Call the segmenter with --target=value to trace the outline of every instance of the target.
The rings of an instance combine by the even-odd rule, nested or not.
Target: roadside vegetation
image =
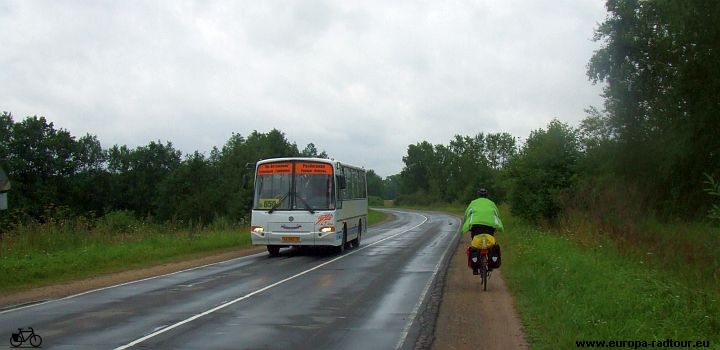
[[[505,221],[507,229],[501,240],[504,254],[503,275],[514,296],[525,330],[526,336],[533,349],[576,348],[576,341],[663,341],[670,339],[677,341],[707,341],[713,348],[720,344],[720,284],[712,267],[705,259],[694,258],[694,253],[683,248],[710,246],[710,244],[682,243],[677,236],[679,232],[693,232],[681,227],[647,227],[658,240],[668,242],[667,250],[661,253],[659,248],[651,250],[641,241],[617,241],[610,237],[601,235],[578,237],[578,231],[569,228],[561,231],[540,228],[508,214]],[[715,257],[719,252],[716,238],[713,243]],[[701,255],[714,253],[706,249]]]
[[[8,293],[34,287],[145,267],[184,260],[227,251],[249,248],[251,244],[248,227],[234,227],[220,221],[200,230],[141,223],[125,212],[112,212],[105,218],[94,223],[81,220],[45,223],[18,227],[4,234],[0,250],[0,294]]]
[[[663,223],[646,218],[636,219],[625,235],[604,232],[599,221],[577,216],[552,225],[533,223],[512,213],[506,204],[501,208],[505,231],[496,236],[503,249],[503,276],[514,297],[527,339],[532,349],[576,348],[576,341],[688,341],[707,341],[713,349],[720,343],[720,300],[720,236],[713,223]],[[426,206],[408,206],[414,209],[444,211],[461,217],[464,207],[450,205]]]
[[[18,227],[4,234],[0,251],[0,295],[39,286],[91,277],[103,274],[124,271],[166,263],[182,261],[207,255],[252,248],[248,226],[234,226],[220,219],[201,229],[194,229],[144,223],[137,220],[129,212],[111,212],[105,217],[94,222],[83,219]],[[370,209],[368,218],[370,226],[383,221],[387,214]]]

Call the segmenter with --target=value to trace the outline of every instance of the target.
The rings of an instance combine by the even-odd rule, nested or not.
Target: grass
[[[233,227],[223,222],[200,230],[148,225],[124,217],[105,224],[89,225],[85,222],[55,222],[48,224],[17,228],[2,235],[0,242],[0,295],[7,294],[35,287],[85,278],[93,276],[189,259],[222,252],[252,247],[248,227]],[[368,221],[370,225],[383,221],[387,215],[370,209]]]
[[[585,340],[619,341],[624,340],[694,340],[710,341],[711,348],[720,348],[720,290],[710,277],[699,280],[692,266],[677,265],[673,267],[638,259],[637,255],[618,248],[611,241],[598,238],[595,244],[586,239],[579,241],[571,234],[562,235],[545,233],[521,221],[505,215],[506,231],[502,235],[504,259],[503,272],[507,283],[514,295],[525,329],[526,335],[533,349],[576,348],[576,341]]]
[[[370,209],[368,211],[368,225],[372,226],[385,220],[388,216],[388,214],[378,211]]]
[[[138,233],[132,236],[120,237],[109,235],[106,239],[94,238],[79,239],[74,236],[91,236],[95,234],[77,232],[60,234],[38,233],[33,234],[32,243],[26,242],[12,245],[4,244],[0,258],[0,268],[3,272],[0,276],[0,293],[4,294],[33,287],[79,279],[106,273],[111,273],[197,257],[210,253],[246,248],[251,246],[248,230],[212,231],[191,234],[184,232],[154,232]],[[52,241],[61,243],[53,247]]]

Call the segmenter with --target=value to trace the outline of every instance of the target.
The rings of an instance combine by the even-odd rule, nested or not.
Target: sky
[[[401,172],[408,146],[424,141],[447,145],[456,136],[508,132],[522,141],[531,131],[546,127],[553,118],[577,127],[589,106],[602,107],[601,85],[592,85],[586,74],[588,61],[601,44],[592,40],[595,28],[607,18],[603,0],[484,0],[254,1],[125,0],[121,1],[0,0],[0,111],[11,112],[16,123],[28,116],[41,116],[77,138],[88,134],[96,136],[106,150],[116,144],[136,148],[154,141],[169,142],[185,154],[197,151],[208,155],[213,147],[222,148],[234,133],[244,135],[278,129],[301,150],[310,142],[333,158],[373,170],[383,178]]]

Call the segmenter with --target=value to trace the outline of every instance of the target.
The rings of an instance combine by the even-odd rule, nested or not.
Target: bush
[[[716,197],[720,200],[720,182],[717,182],[710,174],[705,174],[707,179],[704,183],[708,186],[703,190],[710,195]],[[708,217],[714,220],[720,221],[720,204],[714,203],[708,213]]]
[[[394,204],[399,205],[409,205],[428,206],[436,204],[443,202],[438,196],[428,193],[422,190],[420,190],[412,194],[406,195],[399,195]]]
[[[378,196],[368,196],[368,205],[371,206],[376,207],[380,207],[384,206],[384,201],[382,197]]]
[[[113,233],[131,233],[135,231],[139,228],[140,224],[131,211],[127,210],[115,210],[104,215],[98,222],[98,229]]]
[[[571,189],[577,173],[576,165],[581,155],[576,131],[567,125],[554,120],[549,124],[547,131],[542,129],[533,131],[519,155],[510,162],[509,174],[513,180],[509,201],[513,212],[523,218],[535,222],[556,219],[561,212],[560,199],[567,190]]]

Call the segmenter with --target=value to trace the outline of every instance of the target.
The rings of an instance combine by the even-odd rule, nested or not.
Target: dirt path
[[[515,310],[513,300],[502,278],[501,269],[493,271],[490,278],[487,291],[482,290],[478,276],[473,276],[471,270],[467,266],[465,251],[470,241],[468,235],[463,235],[453,256],[450,261],[446,277],[435,328],[435,339],[430,349],[437,350],[460,349],[529,349],[523,334],[521,322]],[[480,339],[482,344],[477,344]]]

